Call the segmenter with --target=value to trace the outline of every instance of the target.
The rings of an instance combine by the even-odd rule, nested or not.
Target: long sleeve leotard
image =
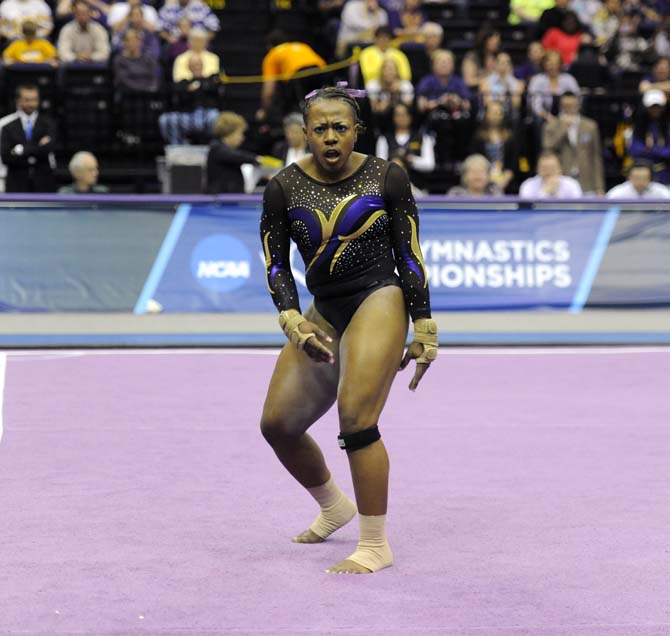
[[[419,219],[407,176],[400,167],[370,155],[353,175],[337,183],[325,184],[310,177],[296,164],[287,167],[272,179],[265,190],[260,230],[265,256],[268,289],[278,310],[300,309],[296,285],[289,263],[290,239],[294,240],[304,260],[307,288],[317,298],[330,298],[357,293],[376,281],[392,275],[397,270],[408,310],[413,320],[431,317],[427,276],[419,243]]]

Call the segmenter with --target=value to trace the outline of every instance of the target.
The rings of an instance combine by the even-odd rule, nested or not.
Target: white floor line
[[[30,361],[39,360],[52,360],[71,357],[96,356],[183,355],[230,355],[277,356],[280,348],[252,348],[248,349],[238,348],[192,348],[186,349],[164,348],[162,349],[107,349],[63,350],[6,350],[0,353],[13,359]],[[520,356],[551,355],[611,355],[661,353],[670,354],[670,346],[656,346],[566,347],[557,346],[553,347],[475,347],[470,348],[454,347],[441,347],[442,356]]]
[[[0,352],[0,442],[2,441],[3,431],[3,414],[4,392],[5,374],[7,357],[5,353]]]

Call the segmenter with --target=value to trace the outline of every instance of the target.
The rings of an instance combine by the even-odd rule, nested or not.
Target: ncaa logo
[[[202,240],[195,247],[191,256],[191,272],[197,282],[207,288],[220,292],[230,292],[244,285],[250,277],[251,271],[251,259],[250,254],[243,242],[231,236],[223,234],[213,234]]]

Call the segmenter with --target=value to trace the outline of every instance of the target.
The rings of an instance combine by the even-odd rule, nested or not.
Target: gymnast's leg
[[[305,487],[320,505],[321,511],[312,526],[292,540],[301,543],[316,543],[322,541],[333,532],[352,519],[356,512],[355,504],[339,489],[332,479],[320,448],[306,431],[332,406],[336,398],[339,369],[339,333],[311,306],[304,316],[327,332],[333,341],[330,345],[335,355],[335,364],[317,363],[291,343],[287,343],[280,354],[269,386],[261,421],[261,431],[283,465],[299,483]]]
[[[408,327],[408,322],[402,290],[396,286],[388,286],[374,292],[359,307],[343,335],[340,344],[340,381],[338,389],[338,410],[340,419],[341,437],[346,446],[357,502],[361,534],[357,550],[349,557],[326,571],[333,573],[365,573],[391,566],[393,559],[386,537],[385,518],[387,509],[389,462],[384,444],[376,435],[376,426],[402,358]]]

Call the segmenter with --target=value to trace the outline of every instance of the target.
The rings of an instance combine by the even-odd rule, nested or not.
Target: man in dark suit
[[[3,163],[7,165],[6,192],[54,192],[56,183],[53,172],[54,164],[53,152],[55,141],[55,125],[51,119],[39,113],[39,89],[33,85],[20,85],[16,90],[17,117],[2,128],[0,140],[0,151]]]

